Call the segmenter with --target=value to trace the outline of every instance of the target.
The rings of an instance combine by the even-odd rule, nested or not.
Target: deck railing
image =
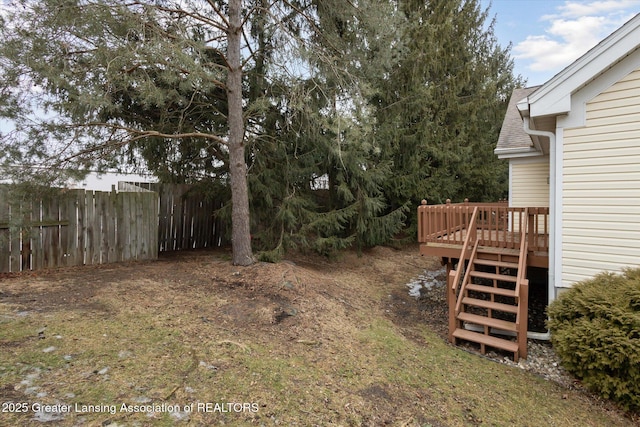
[[[418,207],[418,239],[420,243],[436,243],[458,245],[463,245],[468,231],[471,218],[474,208],[478,208],[474,230],[480,245],[485,246],[519,249],[523,228],[527,228],[528,247],[530,251],[548,252],[549,243],[549,208],[543,207],[531,207],[527,208],[509,207],[506,202],[488,203],[471,203],[467,201],[463,203],[454,204],[449,201],[443,205],[427,205],[424,200],[422,205]],[[529,221],[524,221],[527,214]]]

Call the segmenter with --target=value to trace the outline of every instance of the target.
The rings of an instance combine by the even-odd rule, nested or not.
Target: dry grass
[[[415,301],[407,295],[406,283],[428,268],[436,268],[436,260],[418,257],[416,247],[401,251],[378,247],[360,257],[350,253],[334,261],[300,256],[278,264],[259,264],[246,268],[232,267],[225,253],[199,252],[164,258],[157,262],[70,269],[6,278],[0,282],[0,402],[27,403],[27,413],[0,412],[0,425],[38,425],[52,419],[55,425],[241,425],[442,426],[485,425],[627,426],[634,423],[610,405],[602,405],[581,391],[567,389],[515,368],[504,366],[451,346],[429,328]],[[38,404],[72,405],[69,414],[33,413]],[[98,405],[99,412],[82,412],[83,405]],[[158,411],[151,413],[145,405],[154,405]],[[137,404],[143,412],[129,412]]]

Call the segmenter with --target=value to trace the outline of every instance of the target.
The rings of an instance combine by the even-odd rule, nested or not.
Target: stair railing
[[[532,211],[530,219],[529,211],[526,207],[522,219],[522,224],[520,224],[520,249],[515,292],[518,298],[518,311],[516,315],[516,327],[518,339],[519,353],[520,357],[527,358],[527,340],[528,318],[528,292],[529,282],[527,278],[528,233],[532,237],[536,218]]]
[[[471,271],[473,270],[473,264],[476,257],[479,244],[479,240],[476,240],[473,246],[473,248],[467,264],[464,277],[462,280],[459,291],[457,293],[457,299],[455,307],[455,312],[456,318],[461,311],[462,307],[462,300],[466,289],[466,285],[470,282]]]
[[[465,270],[465,260],[472,258],[477,250],[477,227],[478,207],[474,207],[472,215],[468,225],[466,235],[456,269],[449,272],[447,298],[449,313],[449,332],[448,337],[450,342],[454,342],[453,332],[456,328],[457,316],[459,312],[461,301],[457,296],[462,295],[462,287],[459,294],[458,290],[463,270]],[[468,279],[469,269],[466,269],[465,280]]]

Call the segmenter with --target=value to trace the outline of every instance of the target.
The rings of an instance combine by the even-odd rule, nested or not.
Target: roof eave
[[[504,159],[517,158],[530,157],[543,156],[544,154],[533,146],[529,147],[503,148],[496,148],[493,153],[498,156],[499,159]]]

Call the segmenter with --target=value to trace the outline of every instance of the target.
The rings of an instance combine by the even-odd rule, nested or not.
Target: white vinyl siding
[[[533,161],[529,159],[511,161],[511,184],[510,207],[549,207],[549,157],[545,156]],[[541,217],[538,224],[538,230],[548,230],[548,223],[545,228],[545,220]],[[511,224],[509,227],[511,231],[519,232],[519,224]]]
[[[563,151],[562,266],[561,286],[567,287],[578,281],[589,278],[602,271],[619,272],[623,267],[640,265],[640,70],[636,70],[598,95],[586,104],[586,127],[564,129]]]
[[[519,162],[512,160],[511,171],[511,197],[510,206],[515,207],[549,207],[549,159],[547,155],[539,162],[530,162],[532,161]]]

